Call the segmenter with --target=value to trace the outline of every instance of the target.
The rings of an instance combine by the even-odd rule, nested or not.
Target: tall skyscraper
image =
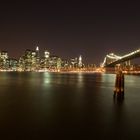
[[[9,63],[8,56],[8,52],[7,51],[3,51],[1,52],[0,53],[0,69],[6,69],[8,67]]]
[[[37,45],[36,49],[36,53],[38,59],[39,57],[39,47]]]
[[[49,58],[50,57],[50,53],[46,50],[45,49],[44,56],[45,58]]]
[[[39,70],[40,68],[40,60],[39,47],[37,45],[36,50],[36,70]]]
[[[81,67],[82,67],[83,63],[82,65],[82,56],[80,54],[79,59],[78,66]]]

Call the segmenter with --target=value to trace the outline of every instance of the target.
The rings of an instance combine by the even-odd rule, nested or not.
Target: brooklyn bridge
[[[103,62],[101,66],[104,67],[113,67],[118,64],[120,64],[127,61],[140,57],[140,49],[136,50],[127,54],[126,54],[122,56],[115,55],[114,53],[107,54],[105,57]]]

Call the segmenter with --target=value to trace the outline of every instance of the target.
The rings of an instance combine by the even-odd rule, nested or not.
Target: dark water
[[[123,102],[117,102],[113,100],[113,92],[115,77],[115,75],[111,74],[75,74],[43,73],[0,73],[0,139],[5,140],[5,139],[16,140],[29,140],[36,139],[41,140],[48,139],[46,140],[57,139],[69,139],[73,140],[74,139],[78,140],[85,139],[83,140],[92,139],[112,139],[120,140],[135,139],[140,139],[140,76],[128,75],[130,76],[125,76],[125,98]]]

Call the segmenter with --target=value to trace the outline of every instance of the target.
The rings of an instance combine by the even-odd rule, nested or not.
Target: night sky
[[[12,1],[11,3],[0,3],[0,50],[8,50],[10,57],[14,57],[18,58],[22,54],[24,53],[25,49],[35,49],[36,46],[39,46],[42,53],[46,48],[51,54],[60,56],[60,57],[69,59],[81,55],[86,63],[94,63],[99,64],[103,59],[106,54],[113,52],[119,55],[123,55],[133,50],[140,48],[140,12],[139,3],[134,3],[134,1],[129,2],[127,1],[100,1],[91,1],[87,0],[83,1],[66,1],[55,1],[52,0],[41,3],[41,1],[35,2],[16,2]]]

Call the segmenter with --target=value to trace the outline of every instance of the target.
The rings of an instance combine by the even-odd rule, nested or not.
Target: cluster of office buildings
[[[40,51],[38,45],[35,50],[31,50],[27,49],[24,53],[18,60],[13,58],[10,58],[7,51],[1,51],[0,54],[0,71],[59,71],[64,70],[62,71],[75,70],[84,68],[84,65],[82,61],[82,57],[81,55],[77,58],[78,57],[69,60],[65,60],[57,56],[53,55],[51,55],[49,51],[45,50],[43,54],[43,56],[41,56]]]

